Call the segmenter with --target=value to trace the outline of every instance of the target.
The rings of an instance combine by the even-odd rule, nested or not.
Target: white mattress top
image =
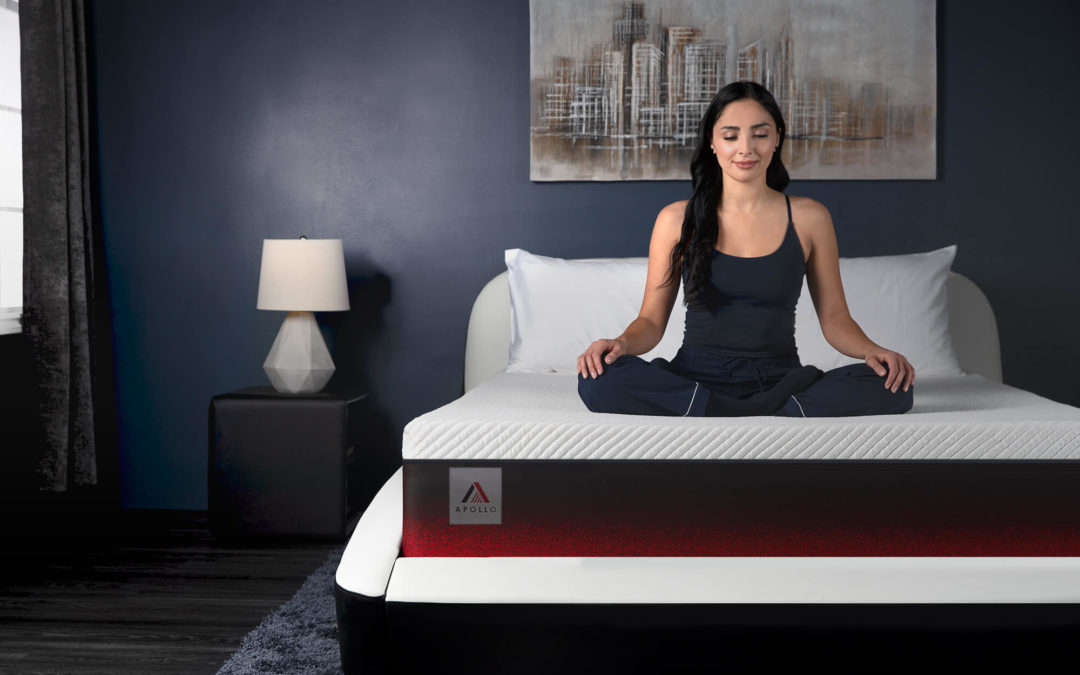
[[[502,372],[449,404],[412,420],[403,431],[403,460],[884,460],[1080,460],[1080,410],[979,376],[922,377],[917,383],[913,410],[903,415],[801,419],[777,417],[708,418],[656,417],[590,413],[576,394],[576,374],[538,374]]]

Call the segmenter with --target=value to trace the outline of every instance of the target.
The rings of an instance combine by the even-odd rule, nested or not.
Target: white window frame
[[[21,333],[21,307],[17,308],[0,308],[0,335],[5,334]]]
[[[18,16],[19,6],[17,0],[0,0],[0,12],[15,14],[16,35],[14,61],[9,53],[0,59],[0,68],[14,69],[13,82],[18,83],[20,79],[19,67],[18,24]],[[21,332],[22,303],[20,299],[19,306],[0,306],[0,335]],[[12,258],[16,260],[17,270],[14,275],[0,267],[0,285],[5,277],[15,277],[20,288],[23,273],[22,266],[24,259],[21,242],[17,242],[14,255],[9,251],[0,250],[0,266],[11,263]],[[0,210],[5,214],[18,213],[20,222],[23,211],[20,179],[18,189],[14,191],[18,196],[18,203],[0,203]],[[7,115],[15,114],[19,116],[21,129],[21,102],[11,101],[0,101],[0,113]],[[0,193],[7,194],[8,190],[2,189],[9,186],[0,186]],[[3,77],[11,78],[13,74],[9,71]],[[21,141],[17,155],[21,159]],[[0,299],[5,295],[0,288]],[[16,103],[19,108],[9,104]],[[20,160],[19,165],[20,171],[22,166]]]

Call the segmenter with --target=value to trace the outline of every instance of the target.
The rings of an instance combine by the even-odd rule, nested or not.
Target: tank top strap
[[[788,216],[788,222],[783,246],[787,246],[789,238],[792,243],[791,250],[793,256],[797,251],[798,259],[805,268],[806,261],[801,241],[795,228],[791,211],[790,198],[785,194],[785,199],[787,204]]]

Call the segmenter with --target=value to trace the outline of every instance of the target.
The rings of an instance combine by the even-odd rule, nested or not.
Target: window
[[[23,220],[23,203],[20,50],[18,4],[17,0],[0,0],[0,334],[19,332],[22,303]]]

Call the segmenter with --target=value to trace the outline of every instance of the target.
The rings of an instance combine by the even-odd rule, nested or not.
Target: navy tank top
[[[786,194],[788,222],[784,238],[778,249],[767,255],[747,258],[727,255],[717,250],[713,250],[709,280],[695,305],[687,308],[683,344],[687,347],[740,356],[757,357],[796,355],[795,334],[795,311],[806,270],[802,247],[792,221],[790,201]]]

